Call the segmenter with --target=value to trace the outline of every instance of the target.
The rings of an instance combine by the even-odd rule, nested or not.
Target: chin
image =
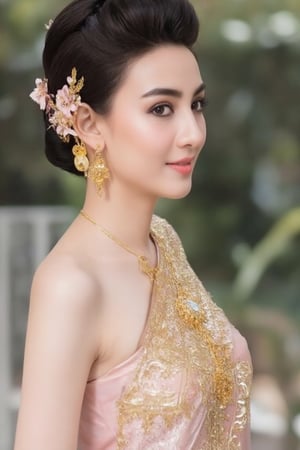
[[[169,192],[165,192],[164,195],[161,195],[161,198],[172,199],[176,200],[177,199],[181,199],[186,197],[191,191],[191,185],[184,187],[186,188],[176,189],[172,190],[174,191],[169,190]]]

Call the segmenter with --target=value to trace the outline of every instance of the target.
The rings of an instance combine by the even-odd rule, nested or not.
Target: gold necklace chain
[[[128,252],[133,255],[138,259],[139,269],[149,277],[152,283],[154,281],[157,271],[157,267],[152,267],[147,257],[143,255],[138,254],[136,251],[132,250],[129,246],[119,239],[89,216],[85,211],[81,210],[80,215],[101,230],[103,234],[104,234],[122,248]]]

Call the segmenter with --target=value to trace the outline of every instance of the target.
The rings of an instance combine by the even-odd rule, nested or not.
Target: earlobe
[[[99,124],[99,116],[89,105],[85,103],[81,103],[74,117],[74,129],[79,139],[92,149],[95,149],[98,144],[103,140],[100,129]]]

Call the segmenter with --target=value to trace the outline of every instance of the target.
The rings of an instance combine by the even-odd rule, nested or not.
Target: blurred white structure
[[[252,402],[251,406],[252,418],[251,422],[252,426],[252,431],[270,436],[276,438],[284,437],[288,430],[288,406],[278,383],[275,377],[270,375],[264,375],[260,374],[255,377],[253,381],[252,394]]]
[[[11,450],[19,401],[19,392],[21,377],[24,342],[30,285],[34,270],[58,239],[74,216],[74,211],[66,207],[0,207],[0,286],[1,290],[0,305],[0,450]]]

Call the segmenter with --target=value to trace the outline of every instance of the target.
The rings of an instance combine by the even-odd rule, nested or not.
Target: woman
[[[182,198],[190,192],[193,168],[205,142],[206,132],[203,110],[205,103],[205,88],[192,48],[198,34],[198,20],[189,0],[75,0],[60,13],[48,30],[43,57],[45,80],[37,79],[32,97],[44,112],[46,127],[46,154],[51,163],[71,172],[86,176],[87,182],[85,201],[81,212],[38,269],[33,282],[26,342],[21,404],[16,435],[15,450],[104,450],[120,449],[135,450],[202,450],[249,449],[249,397],[251,365],[246,343],[214,303],[188,264],[178,236],[167,221],[152,215],[157,198]]]

